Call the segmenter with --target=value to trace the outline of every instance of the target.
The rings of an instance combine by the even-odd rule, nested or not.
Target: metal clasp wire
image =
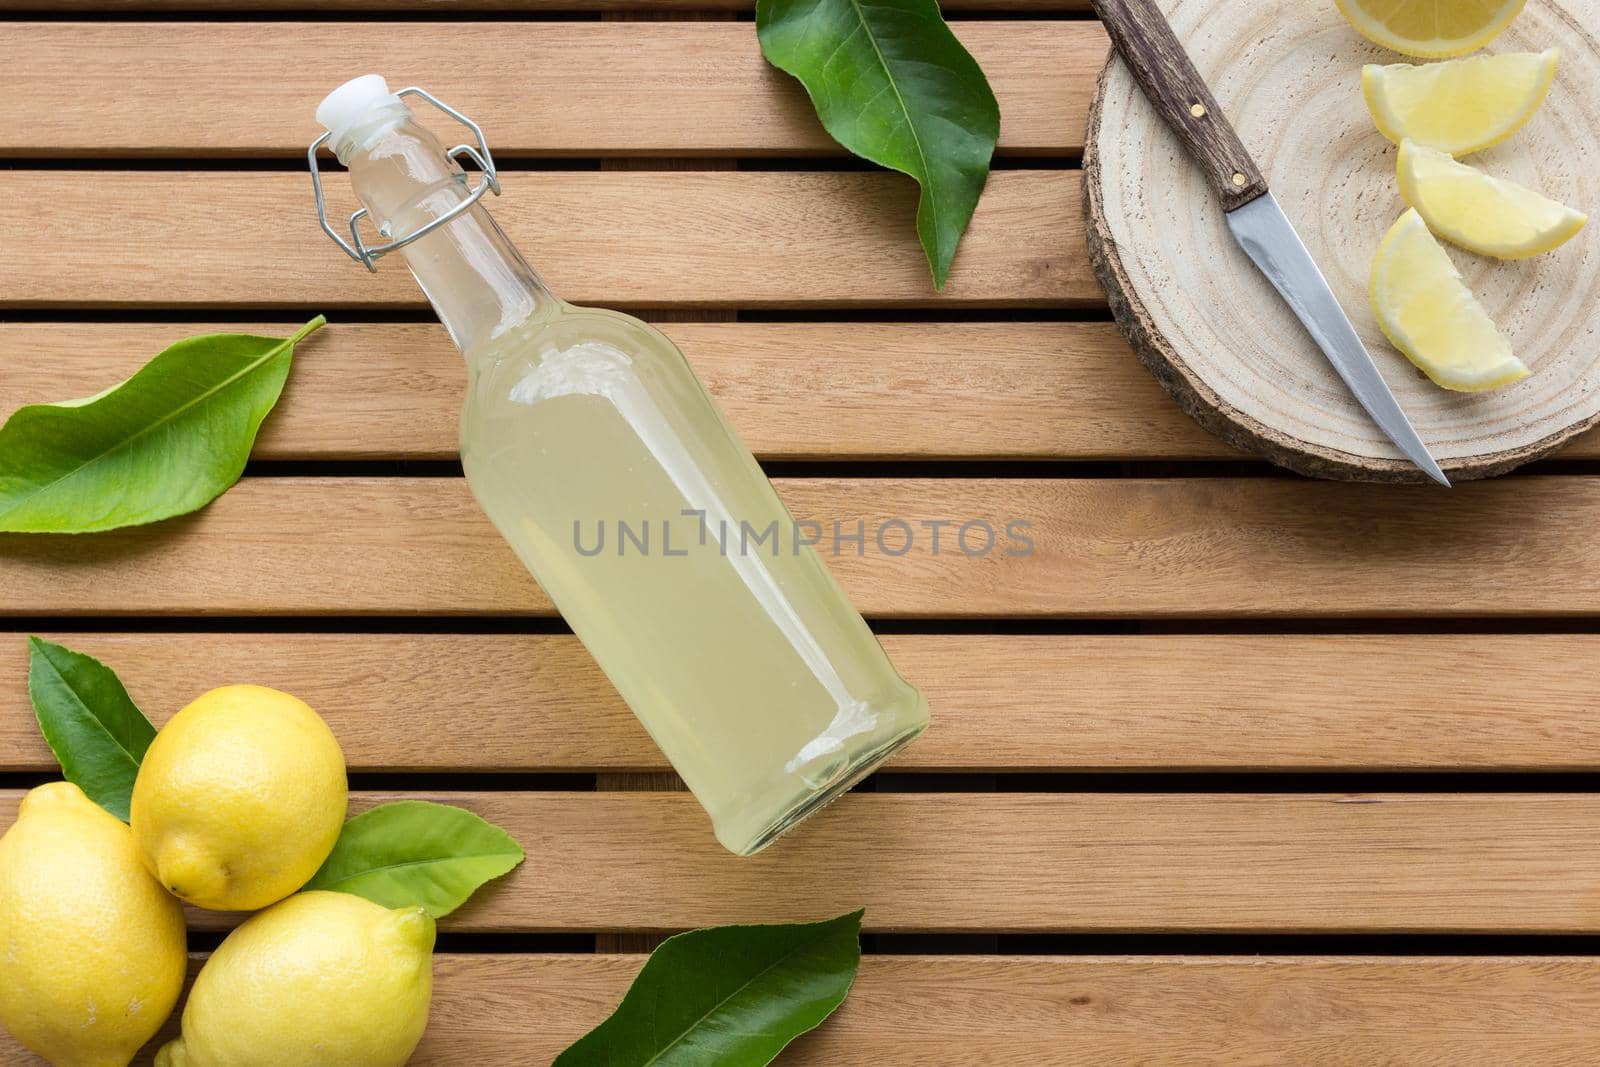
[[[359,233],[358,222],[370,213],[363,207],[354,212],[349,219],[350,241],[346,241],[332,226],[328,218],[317,158],[318,149],[329,140],[331,133],[325,132],[312,143],[307,153],[319,222],[325,233],[351,258],[365,265],[370,272],[376,272],[376,260],[423,237],[448,223],[473,207],[487,191],[500,195],[501,189],[493,159],[481,128],[464,114],[446,104],[420,87],[413,86],[398,90],[396,97],[418,96],[471,130],[477,141],[477,148],[464,144],[453,146],[446,154],[460,165],[461,157],[469,157],[481,171],[482,177],[466,198],[441,215],[401,239],[370,248],[365,245]]]

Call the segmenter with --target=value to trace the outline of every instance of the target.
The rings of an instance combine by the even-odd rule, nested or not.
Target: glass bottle
[[[371,266],[377,254],[398,249],[468,363],[468,387],[460,421],[460,452],[471,491],[711,817],[718,840],[735,854],[751,855],[845,790],[925,729],[929,717],[924,697],[900,676],[798,526],[674,344],[655,328],[626,314],[565,304],[543,285],[478,201],[486,184],[498,191],[491,158],[476,125],[419,89],[390,94],[381,76],[367,75],[335,90],[317,110],[328,134],[311,147],[313,175],[318,147],[326,141],[349,171],[356,196],[389,244],[369,251],[351,219],[353,247],[322,223],[347,252]],[[416,120],[400,96],[419,95],[472,128],[480,143],[447,151]],[[485,172],[475,189],[453,157],[471,155]]]

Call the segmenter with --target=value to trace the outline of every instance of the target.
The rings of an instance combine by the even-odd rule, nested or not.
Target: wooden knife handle
[[[1232,211],[1268,193],[1268,185],[1154,0],[1091,0],[1115,46],[1164,122],[1174,131],[1204,173],[1226,212]]]

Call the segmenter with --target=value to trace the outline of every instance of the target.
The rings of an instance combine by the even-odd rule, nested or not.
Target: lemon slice
[[[1397,166],[1400,191],[1407,203],[1418,211],[1432,232],[1467,250],[1501,259],[1523,259],[1557,248],[1581,230],[1587,220],[1586,215],[1513,182],[1497,178],[1455,161],[1448,155],[1407,140],[1402,144]]]
[[[1418,66],[1405,64],[1364,66],[1362,77],[1364,95],[1379,131],[1396,145],[1407,138],[1456,157],[1500,143],[1523,126],[1543,102],[1555,72],[1560,50],[1550,49],[1541,53],[1512,53]]]
[[[1411,56],[1426,58],[1439,58],[1463,55],[1478,49],[1498,35],[1523,9],[1526,0],[1336,0],[1339,10],[1358,32],[1378,44]]]
[[[1466,287],[1445,250],[1433,236],[1415,209],[1407,211],[1388,232],[1375,256],[1370,281],[1370,297],[1380,326],[1389,340],[1435,383],[1446,389],[1475,392],[1497,388],[1529,376],[1529,369],[1518,359],[1485,310]]]

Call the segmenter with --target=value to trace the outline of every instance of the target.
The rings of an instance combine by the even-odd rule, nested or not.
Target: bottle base
[[[890,737],[882,744],[865,752],[842,768],[833,782],[807,794],[754,836],[748,843],[736,844],[719,837],[725,847],[738,856],[752,856],[766,848],[790,830],[845,793],[923,733],[929,723],[925,719]]]

